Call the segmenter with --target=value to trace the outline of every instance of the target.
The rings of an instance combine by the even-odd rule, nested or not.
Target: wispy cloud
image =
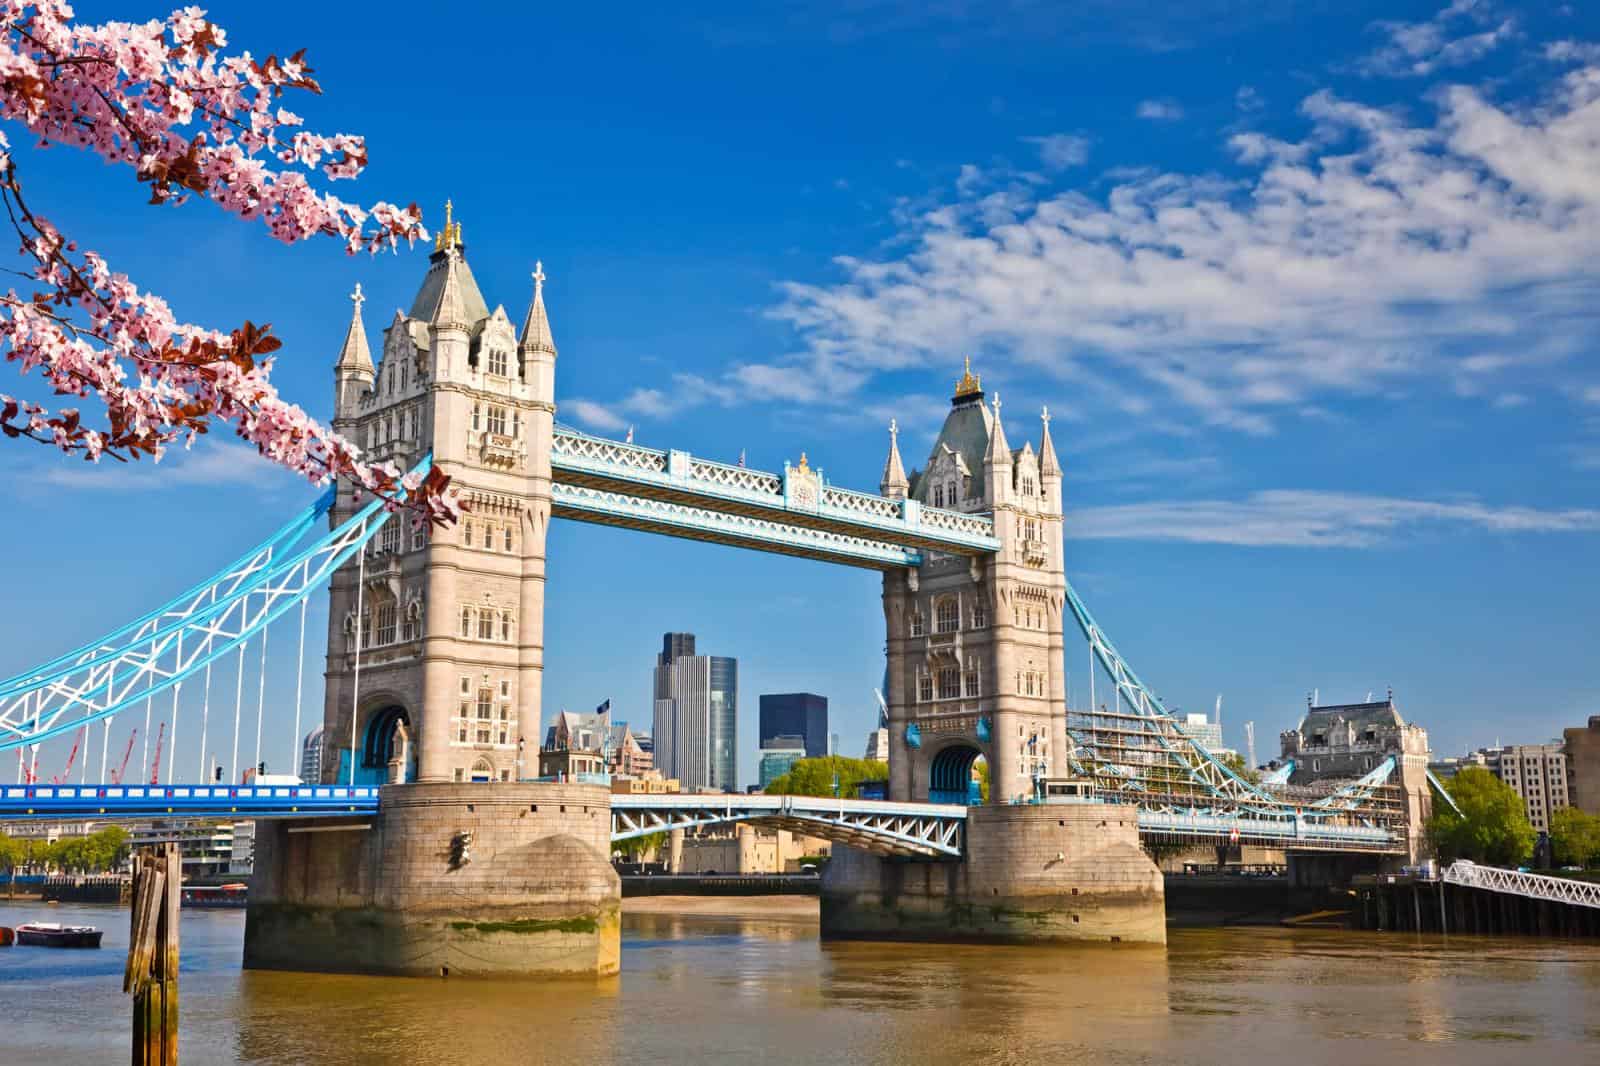
[[[1444,68],[1464,65],[1478,60],[1513,37],[1516,31],[1514,19],[1495,17],[1487,0],[1455,0],[1429,20],[1412,23],[1393,21],[1375,22],[1371,28],[1387,38],[1384,44],[1362,60],[1358,67],[1363,73],[1386,76],[1425,76]]]
[[[1169,98],[1143,100],[1137,107],[1136,114],[1138,118],[1153,121],[1177,121],[1182,119],[1186,113],[1180,104]]]
[[[56,461],[40,464],[30,481],[59,489],[76,490],[143,492],[156,488],[207,486],[211,487],[246,486],[270,492],[304,482],[283,468],[262,458],[253,447],[236,442],[202,436],[191,449],[173,448],[159,464],[145,460],[127,463],[104,459],[97,463],[54,457]]]
[[[1240,132],[1228,141],[1245,176],[1226,180],[1207,174],[1129,172],[1098,196],[1015,181],[998,192],[976,173],[952,195],[902,215],[887,259],[839,258],[843,279],[835,284],[789,283],[772,314],[798,331],[813,369],[863,383],[884,372],[949,365],[964,352],[1003,351],[1014,367],[1042,372],[1124,410],[1153,415],[1147,425],[1201,422],[1255,434],[1272,433],[1281,418],[1323,409],[1328,398],[1386,395],[1418,383],[1438,383],[1462,395],[1533,394],[1594,337],[1600,305],[1600,139],[1600,69],[1569,72],[1519,104],[1500,103],[1474,88],[1454,86],[1432,95],[1428,122],[1317,91],[1300,104],[1309,130],[1297,141]],[[747,363],[718,380],[747,397],[759,373]],[[818,402],[852,403],[844,388]]]
[[[1042,163],[1051,170],[1062,170],[1081,165],[1087,161],[1090,143],[1086,137],[1062,133],[1056,133],[1043,136],[1023,138],[1025,142],[1036,146]]]
[[[1161,501],[1087,508],[1071,512],[1065,524],[1069,538],[1184,542],[1260,547],[1358,548],[1377,546],[1415,528],[1430,526],[1468,527],[1502,534],[1585,533],[1600,531],[1600,509],[1544,510],[1525,507],[1494,507],[1474,501],[1434,501],[1308,490],[1281,490],[1255,493],[1241,500]]]
[[[1253,112],[1262,109],[1265,105],[1265,100],[1257,89],[1251,86],[1243,86],[1235,93],[1235,107],[1242,112]]]

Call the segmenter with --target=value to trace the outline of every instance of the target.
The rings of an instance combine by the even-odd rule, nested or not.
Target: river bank
[[[814,896],[779,895],[763,896],[700,896],[662,895],[625,897],[622,904],[623,915],[646,914],[688,915],[712,917],[744,917],[819,922],[819,900]]]

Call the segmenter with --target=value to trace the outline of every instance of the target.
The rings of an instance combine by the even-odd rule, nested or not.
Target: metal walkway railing
[[[1600,909],[1600,883],[1522,872],[1459,860],[1444,869],[1443,880],[1447,883],[1553,902]]]

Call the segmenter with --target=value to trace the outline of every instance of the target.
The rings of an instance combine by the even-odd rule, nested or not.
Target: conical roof
[[[471,270],[464,257],[464,246],[451,245],[430,255],[430,266],[410,310],[411,318],[435,324],[472,326],[489,317],[489,310]]]
[[[371,377],[375,370],[364,328],[361,308],[365,298],[358,283],[351,297],[353,308],[351,321],[336,363],[336,371],[360,371]]]
[[[909,484],[898,447],[898,431],[896,421],[890,420],[890,449],[880,481],[880,492],[887,496],[903,497],[909,492]]]
[[[547,279],[542,270],[542,261],[536,261],[536,267],[532,276],[535,283],[534,295],[523,324],[518,347],[520,352],[546,352],[554,357],[557,352],[542,294],[543,282]]]
[[[1009,465],[1013,460],[1004,432],[1000,414],[1001,402],[997,392],[992,399],[994,412],[992,416],[988,446],[983,459],[985,464],[1000,464]]]
[[[1042,476],[1060,476],[1062,472],[1053,443],[1050,431],[1050,418],[1048,407],[1044,407],[1041,413],[1041,419],[1043,427],[1040,454],[1040,471]]]

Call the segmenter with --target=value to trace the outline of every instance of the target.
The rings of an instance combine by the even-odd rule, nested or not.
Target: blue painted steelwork
[[[1261,778],[1261,785],[1266,786],[1278,786],[1287,785],[1295,768],[1295,763],[1292,759],[1277,769],[1264,774]]]
[[[804,833],[885,854],[925,858],[956,858],[963,853],[966,806],[884,802],[856,799],[781,795],[616,795],[612,796],[613,843],[659,832],[741,822],[755,822]]]
[[[1425,770],[1427,779],[1437,793],[1451,808],[1458,815],[1462,813],[1445,784],[1430,770]]]
[[[1333,824],[1301,815],[1284,819],[1242,817],[1234,814],[1199,811],[1162,811],[1142,809],[1137,814],[1141,834],[1271,845],[1298,850],[1348,850],[1393,853],[1403,851],[1393,832],[1383,827]]]
[[[597,437],[560,425],[552,440],[552,475],[556,483],[558,509],[564,500],[572,509],[565,517],[616,522],[705,540],[720,532],[735,544],[880,568],[919,565],[921,549],[984,556],[999,549],[992,517],[925,507],[917,500],[898,500],[829,485],[819,468],[786,465],[782,475],[702,459],[681,451],[665,451]],[[843,537],[850,550],[839,550],[839,542],[804,536],[806,530]]]
[[[379,791],[377,786],[193,785],[137,786],[101,784],[76,786],[34,785],[0,786],[0,820],[34,820],[48,818],[88,818],[110,820],[164,816],[201,817],[290,817],[372,815],[378,811]]]
[[[261,566],[254,555],[247,572],[227,571],[202,588],[208,593],[190,601],[191,609],[162,614],[158,625],[136,628],[139,637],[120,646],[107,646],[76,662],[28,673],[28,679],[0,697],[0,751],[33,745],[109,717],[167,690],[238,647],[302,600],[376,534],[392,516],[384,500],[374,500],[350,519],[296,552],[292,541],[276,542],[272,558]],[[431,452],[415,469],[425,475],[431,465]]]

